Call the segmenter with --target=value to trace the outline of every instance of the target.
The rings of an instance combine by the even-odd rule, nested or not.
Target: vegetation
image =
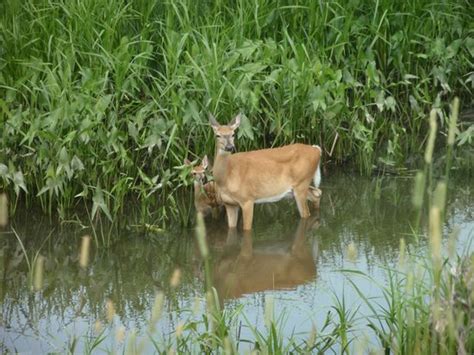
[[[188,203],[181,205],[176,193],[185,182],[186,170],[179,169],[185,156],[212,154],[213,141],[206,114],[213,111],[224,122],[241,110],[245,115],[239,136],[239,150],[282,145],[294,141],[318,143],[325,147],[327,163],[355,162],[361,172],[369,173],[375,166],[390,168],[404,166],[409,155],[419,153],[427,131],[426,112],[433,106],[438,113],[442,133],[447,129],[446,103],[456,94],[467,107],[473,104],[474,7],[469,0],[435,2],[426,0],[411,2],[382,0],[328,1],[243,0],[231,1],[93,1],[5,0],[0,3],[0,188],[9,192],[13,210],[19,197],[30,203],[38,201],[45,212],[57,211],[65,218],[75,206],[86,205],[90,219],[120,215],[130,199],[138,202],[145,222],[162,224],[173,215],[186,222],[189,215]],[[462,126],[455,145],[472,143],[472,126]]]
[[[306,353],[367,353],[381,350],[386,353],[403,354],[470,354],[474,352],[474,254],[455,255],[456,232],[443,237],[443,218],[446,202],[448,174],[435,183],[432,166],[437,127],[434,110],[430,117],[430,130],[424,157],[426,167],[416,175],[412,203],[423,214],[427,214],[429,227],[426,233],[421,228],[413,233],[416,238],[428,240],[427,254],[420,255],[410,250],[404,240],[400,239],[398,265],[385,266],[387,282],[382,284],[360,271],[345,269],[339,271],[347,275],[347,280],[360,296],[360,303],[365,304],[369,314],[363,313],[359,307],[348,307],[344,298],[337,295],[325,321],[308,334],[284,334],[285,314],[275,317],[273,299],[267,298],[265,302],[265,328],[257,328],[248,321],[244,325],[240,322],[245,310],[240,307],[234,309],[222,308],[217,294],[212,284],[211,263],[204,222],[200,214],[197,219],[197,244],[204,268],[205,308],[203,313],[193,315],[177,324],[171,334],[157,334],[156,330],[167,302],[171,304],[176,303],[176,312],[192,314],[192,310],[182,310],[174,297],[181,280],[181,272],[177,269],[169,275],[169,285],[161,285],[168,290],[166,297],[162,291],[157,291],[147,328],[142,334],[127,330],[115,322],[115,316],[120,309],[110,300],[106,301],[103,323],[99,320],[87,335],[72,334],[68,343],[61,349],[74,353],[80,348],[84,353],[92,353],[97,351],[137,353],[147,352],[151,349],[158,353],[218,353],[233,354],[248,349],[261,354]],[[43,290],[44,273],[46,268],[45,258],[37,253],[30,261],[20,238],[16,235],[20,245],[16,254],[21,257],[22,250],[28,266],[28,282],[36,297],[47,297],[47,289]],[[79,275],[87,285],[89,279],[97,277],[96,273],[88,273],[90,246],[90,237],[83,237],[79,258],[73,260],[80,266]],[[458,116],[459,100],[454,100],[450,117],[447,145],[446,167],[451,164],[451,153],[455,138],[455,129]],[[369,298],[359,284],[357,278],[367,278],[382,289],[382,298]],[[366,327],[371,329],[378,344],[357,340],[357,332]],[[136,288],[135,278],[144,275],[140,270],[130,269],[130,286],[136,293],[144,294]],[[357,255],[357,246],[351,242],[346,253],[349,260]],[[251,334],[250,338],[241,337],[241,327],[247,327]],[[93,297],[103,304],[103,295],[93,291]],[[150,250],[150,258],[155,262],[156,254]],[[148,257],[131,253],[142,261]],[[14,274],[9,277],[19,282],[21,278]],[[117,292],[118,299],[123,293]]]

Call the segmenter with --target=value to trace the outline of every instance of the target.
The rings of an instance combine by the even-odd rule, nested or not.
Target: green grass
[[[435,2],[424,0],[414,2],[369,0],[343,2],[246,0],[226,1],[98,1],[5,0],[0,5],[0,188],[8,191],[13,211],[20,197],[29,204],[39,204],[48,213],[59,212],[61,218],[71,216],[76,208],[87,206],[90,220],[109,219],[124,212],[129,202],[137,204],[145,223],[163,224],[173,218],[188,223],[190,214],[177,196],[186,179],[180,167],[185,156],[213,154],[213,138],[207,122],[207,112],[213,112],[224,122],[240,111],[245,114],[238,136],[239,150],[276,146],[296,141],[321,144],[326,150],[325,162],[331,164],[354,163],[361,173],[370,173],[374,167],[393,170],[404,166],[408,158],[421,152],[427,133],[426,114],[433,106],[439,114],[439,124],[443,133],[447,132],[447,103],[457,94],[466,107],[473,104],[474,7],[469,0]],[[468,146],[471,127],[459,125],[464,134],[453,144]]]
[[[265,327],[258,328],[246,319],[244,307],[222,308],[212,282],[210,253],[206,241],[206,231],[202,216],[198,215],[196,233],[199,249],[204,265],[205,308],[203,312],[178,323],[174,331],[168,334],[156,335],[154,331],[161,318],[166,303],[173,305],[170,309],[179,313],[182,321],[186,313],[191,314],[192,310],[180,309],[173,292],[180,278],[171,276],[169,285],[161,285],[163,289],[170,290],[165,298],[163,291],[158,292],[151,313],[146,336],[138,338],[134,330],[127,334],[125,328],[114,323],[115,307],[109,299],[106,304],[106,324],[100,324],[85,335],[72,334],[71,339],[63,344],[66,350],[73,353],[79,344],[83,345],[83,353],[93,353],[97,351],[140,353],[150,345],[158,353],[213,353],[235,354],[250,348],[259,354],[314,353],[367,353],[379,351],[389,354],[468,354],[474,353],[474,254],[466,253],[458,256],[455,252],[456,233],[443,237],[443,216],[446,200],[446,186],[449,182],[448,176],[444,176],[435,184],[432,147],[435,143],[435,138],[431,138],[426,144],[425,167],[416,177],[413,204],[423,214],[428,216],[429,227],[427,231],[417,228],[414,232],[415,239],[426,239],[429,246],[426,254],[418,255],[407,249],[404,239],[400,239],[400,252],[398,265],[385,267],[386,282],[382,283],[357,270],[340,270],[359,296],[355,304],[366,305],[367,315],[360,306],[352,307],[347,304],[344,295],[335,295],[333,306],[328,309],[327,317],[308,334],[284,333],[285,312],[275,316],[273,298],[265,298]],[[24,254],[33,286],[31,293],[42,289],[44,257],[39,256],[39,250],[32,260],[35,264],[34,268],[18,235],[19,247],[18,252]],[[358,278],[368,279],[381,290],[381,297],[368,297],[365,290],[359,287]],[[450,117],[448,136],[454,137],[456,133],[454,128],[458,118],[458,106],[455,99]],[[358,333],[369,328],[378,342],[374,344],[361,342]],[[438,126],[431,123],[429,136],[436,137]],[[242,338],[241,327],[250,329],[250,338]],[[104,348],[107,337],[115,337],[110,349]],[[452,139],[447,141],[447,151],[451,150]],[[87,256],[81,254],[79,260],[89,260]],[[143,256],[131,254],[143,261]],[[81,262],[81,267],[86,268],[86,261]],[[445,166],[451,164],[449,155]],[[350,250],[351,254],[357,254],[357,250]],[[144,273],[139,273],[142,277],[149,277]]]

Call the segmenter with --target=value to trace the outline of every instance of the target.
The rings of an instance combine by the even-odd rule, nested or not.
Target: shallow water
[[[288,201],[257,206],[254,219],[254,232],[250,234],[228,231],[222,213],[218,220],[206,219],[207,239],[211,251],[214,286],[218,290],[222,305],[230,311],[244,305],[239,332],[241,338],[252,338],[247,323],[264,328],[265,308],[273,304],[275,316],[284,318],[280,326],[288,336],[311,331],[313,324],[319,329],[336,299],[345,300],[348,310],[364,309],[349,281],[346,269],[359,270],[371,276],[372,280],[354,275],[350,278],[369,297],[381,295],[377,282],[383,283],[385,279],[384,266],[398,264],[400,239],[404,238],[412,255],[428,254],[426,237],[413,235],[416,214],[411,205],[412,179],[386,177],[374,179],[337,175],[324,180],[320,214],[308,220],[300,220],[294,202]],[[107,334],[123,327],[127,336],[134,329],[139,337],[146,333],[157,291],[163,291],[166,296],[164,312],[154,333],[158,337],[171,337],[178,324],[198,318],[204,306],[204,267],[192,229],[185,229],[170,233],[142,233],[132,229],[122,231],[118,242],[108,249],[94,247],[89,267],[83,271],[78,264],[79,237],[85,233],[74,226],[53,226],[34,214],[17,219],[10,224],[24,243],[30,264],[39,253],[46,257],[43,287],[41,291],[33,291],[28,262],[15,235],[8,229],[0,233],[0,301],[2,305],[0,324],[0,351],[25,352],[61,351],[72,346],[75,338],[80,337],[75,349],[80,352],[86,350],[84,340],[93,336],[97,328],[107,324],[106,302],[111,299],[116,313]],[[474,233],[474,204],[473,187],[468,180],[456,180],[449,191],[445,228],[446,237],[454,229],[459,229],[457,251],[463,253],[474,250],[472,241]],[[111,335],[99,346],[100,350],[120,349],[120,341]],[[181,279],[176,289],[169,285],[175,269],[181,270]],[[354,260],[349,260],[346,249],[353,242],[358,252]],[[375,340],[368,335],[375,348]]]

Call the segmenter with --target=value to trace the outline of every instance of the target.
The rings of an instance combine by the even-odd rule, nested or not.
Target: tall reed
[[[445,101],[457,94],[466,105],[472,105],[473,6],[468,0],[435,2],[424,0],[413,2],[378,0],[312,2],[279,0],[267,1],[240,0],[232,2],[154,1],[90,1],[6,0],[0,3],[0,107],[2,127],[0,135],[0,188],[7,191],[14,210],[18,196],[26,197],[28,203],[37,201],[48,214],[58,210],[60,217],[70,216],[76,206],[86,204],[94,221],[99,214],[107,220],[124,211],[130,199],[138,204],[143,214],[161,224],[181,215],[177,192],[184,183],[180,169],[175,169],[190,152],[211,154],[213,142],[206,118],[209,111],[224,119],[240,111],[245,113],[239,136],[239,150],[275,146],[296,141],[321,144],[331,156],[325,161],[335,163],[354,162],[361,172],[368,173],[375,167],[395,169],[420,152],[427,130],[425,114],[432,106],[437,111],[443,131],[448,127]],[[190,218],[179,218],[185,224]]]
[[[417,175],[413,202],[421,211],[423,196],[430,195],[428,210],[429,227],[427,233],[429,254],[424,256],[416,255],[406,256],[404,248],[401,252],[398,268],[388,268],[388,285],[382,286],[385,300],[377,306],[373,299],[367,298],[354,280],[349,280],[370,310],[369,325],[379,337],[385,352],[409,354],[413,353],[466,354],[474,352],[474,277],[474,254],[467,253],[456,256],[454,252],[455,233],[443,238],[443,220],[447,191],[447,175],[433,188],[432,184],[426,187],[419,181],[425,179],[425,173],[430,171],[428,179],[432,180],[432,147],[435,138],[438,134],[437,125],[433,123],[436,116],[430,115],[431,125],[430,137],[426,146],[425,160],[427,167]],[[459,106],[456,98],[452,106],[447,145],[448,155],[452,155],[451,144],[455,135],[455,123],[457,119]],[[448,156],[447,167],[451,163]]]

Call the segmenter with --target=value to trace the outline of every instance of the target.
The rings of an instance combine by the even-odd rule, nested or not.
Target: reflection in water
[[[227,244],[224,250],[215,261],[213,277],[215,286],[221,299],[236,298],[249,293],[267,290],[272,290],[290,288],[315,279],[316,273],[317,239],[314,239],[312,247],[306,243],[305,237],[318,222],[316,217],[300,219],[292,239],[286,240],[267,240],[262,243],[255,243],[250,232],[244,232],[239,247],[238,242],[238,234],[236,228],[228,229]]]
[[[246,315],[258,325],[263,313],[262,292],[272,293],[280,306],[290,312],[287,322],[290,333],[295,326],[303,332],[302,324],[315,314],[316,307],[325,315],[332,304],[334,295],[356,298],[347,286],[343,291],[341,274],[333,271],[342,267],[354,267],[384,283],[383,267],[398,260],[399,239],[404,236],[411,252],[420,255],[428,252],[425,236],[420,236],[417,243],[412,231],[416,215],[411,206],[412,180],[396,178],[368,179],[350,176],[332,176],[325,181],[320,213],[320,224],[314,220],[300,220],[292,200],[256,206],[253,235],[228,230],[225,221],[207,220],[207,235],[214,265],[214,282],[222,298],[227,298],[226,307],[244,303]],[[201,263],[193,230],[181,230],[164,234],[146,234],[125,230],[110,249],[96,249],[94,242],[88,268],[84,271],[79,265],[79,246],[83,231],[50,224],[30,213],[26,213],[25,219],[17,218],[10,222],[22,239],[30,262],[39,254],[45,256],[43,289],[37,293],[32,290],[32,275],[21,247],[13,234],[7,230],[0,231],[0,353],[36,350],[40,352],[61,351],[74,334],[91,334],[97,320],[107,325],[105,311],[107,300],[112,300],[117,313],[114,321],[130,330],[146,331],[156,293],[161,290],[166,296],[164,315],[159,324],[159,331],[170,335],[182,317],[180,310],[193,308],[196,298],[205,299]],[[453,186],[448,192],[445,229],[450,230],[457,225],[460,229],[460,245],[466,245],[473,235],[474,208],[471,181],[453,181]],[[359,251],[357,263],[347,264],[344,259],[345,251],[351,241]],[[181,284],[174,289],[168,285],[175,269],[181,269]],[[54,346],[50,339],[51,333],[55,337]]]

